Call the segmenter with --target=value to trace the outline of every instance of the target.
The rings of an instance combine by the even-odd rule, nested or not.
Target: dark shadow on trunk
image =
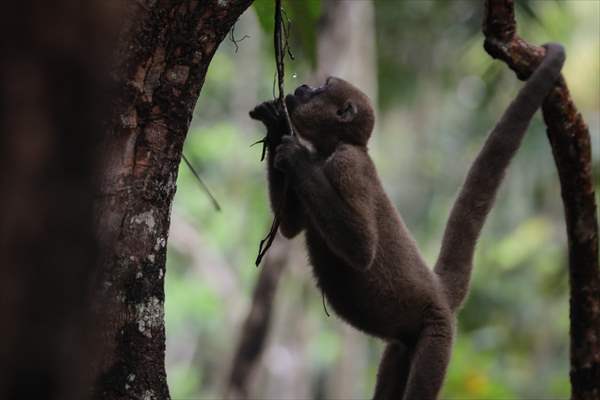
[[[3,189],[0,198],[0,249],[2,253],[0,288],[0,312],[3,322],[0,331],[0,399],[85,399],[90,381],[89,364],[93,355],[86,329],[90,320],[90,296],[98,254],[93,224],[94,176],[103,100],[105,96],[102,76],[113,16],[102,1],[56,0],[46,6],[39,2],[18,2],[5,6],[0,14],[0,34],[3,39],[0,77],[0,179]]]

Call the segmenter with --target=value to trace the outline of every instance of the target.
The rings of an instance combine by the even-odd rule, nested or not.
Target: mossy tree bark
[[[105,157],[102,167],[102,189],[97,202],[97,214],[102,258],[101,262],[103,295],[98,307],[103,323],[99,329],[103,357],[96,367],[99,376],[94,389],[94,398],[107,399],[139,398],[148,400],[169,398],[164,363],[165,341],[164,318],[164,285],[166,248],[171,208],[184,139],[210,62],[217,47],[240,15],[253,0],[138,0],[125,3],[124,26],[120,35],[114,76],[117,82],[117,92],[102,148]]]
[[[571,343],[570,353],[571,363],[570,377],[572,388],[572,400],[600,400],[600,273],[598,247],[598,225],[591,162],[591,141],[587,126],[578,112],[571,98],[565,81],[562,76],[544,102],[542,110],[547,127],[547,133],[559,175],[567,229],[569,253]],[[514,12],[514,0],[486,0],[483,30],[486,37],[484,47],[490,55],[503,61],[523,80],[529,77],[544,56],[544,49],[527,43],[516,34],[516,24]]]

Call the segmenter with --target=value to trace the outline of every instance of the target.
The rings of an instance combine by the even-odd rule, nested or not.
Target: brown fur
[[[357,328],[389,342],[379,369],[375,399],[435,400],[442,386],[451,351],[455,313],[466,296],[476,241],[506,169],[520,142],[530,120],[559,75],[564,59],[562,47],[550,44],[545,60],[524,87],[491,134],[470,170],[451,213],[443,241],[439,259],[433,271],[426,266],[412,237],[383,189],[366,146],[374,124],[373,110],[367,97],[352,85],[338,78],[329,78],[324,86],[314,89],[303,85],[285,99],[298,137],[313,144],[314,151],[309,151],[297,137],[282,136],[285,131],[280,110],[271,102],[261,104],[251,112],[251,116],[266,123],[268,131],[268,169],[272,207],[280,216],[282,233],[290,239],[305,228],[307,246],[317,283],[338,315]]]

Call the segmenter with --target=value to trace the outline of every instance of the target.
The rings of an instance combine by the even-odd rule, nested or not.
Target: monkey
[[[264,102],[250,111],[250,117],[263,123],[267,129],[267,175],[271,207],[280,220],[280,233],[290,239],[305,230],[305,241],[316,282],[336,314],[348,323],[367,334],[383,339],[387,344],[378,370],[373,399],[433,400],[438,398],[450,358],[457,312],[467,296],[476,243],[509,163],[518,149],[531,119],[558,78],[566,57],[561,45],[547,43],[545,57],[518,93],[488,137],[469,170],[449,215],[437,261],[432,269],[427,266],[400,215],[384,191],[373,162],[368,153],[367,144],[374,126],[373,106],[367,96],[351,84],[339,78],[330,77],[318,88],[302,85],[284,98],[296,136],[289,135],[281,105],[273,101]]]

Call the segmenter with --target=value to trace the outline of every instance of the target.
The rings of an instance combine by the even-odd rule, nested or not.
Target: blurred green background
[[[260,271],[253,266],[259,242],[270,226],[271,218],[259,146],[248,147],[265,134],[263,128],[246,116],[256,103],[272,98],[274,70],[269,2],[261,0],[238,21],[233,34],[241,42],[224,41],[212,61],[184,150],[222,205],[223,211],[216,213],[185,165],[181,166],[173,211],[166,278],[166,305],[168,378],[173,399],[221,399],[241,325],[248,309],[255,281]],[[466,172],[489,131],[522,83],[501,63],[490,58],[483,49],[481,26],[483,1],[374,0],[367,5],[374,18],[357,20],[369,32],[370,50],[362,54],[373,66],[370,92],[378,110],[378,123],[369,148],[386,188],[430,263],[435,260],[449,208]],[[556,399],[568,397],[568,284],[565,230],[557,176],[541,117],[538,113],[509,172],[479,242],[470,296],[459,316],[458,336],[443,393],[444,399]],[[347,327],[334,315],[326,316],[307,261],[302,238],[295,239],[288,251],[289,261],[276,294],[273,324],[265,351],[253,377],[252,398],[294,399],[315,398],[370,398],[383,345]],[[596,191],[599,185],[600,109],[600,0],[539,1],[518,1],[517,22],[519,34],[534,44],[557,40],[565,45],[568,56],[564,72],[574,100],[589,126],[594,146]],[[289,0],[286,7],[292,21],[290,44],[297,59],[286,62],[287,90],[307,81],[314,82],[318,62],[319,20],[322,4],[318,1]],[[351,60],[344,65],[352,70]]]

